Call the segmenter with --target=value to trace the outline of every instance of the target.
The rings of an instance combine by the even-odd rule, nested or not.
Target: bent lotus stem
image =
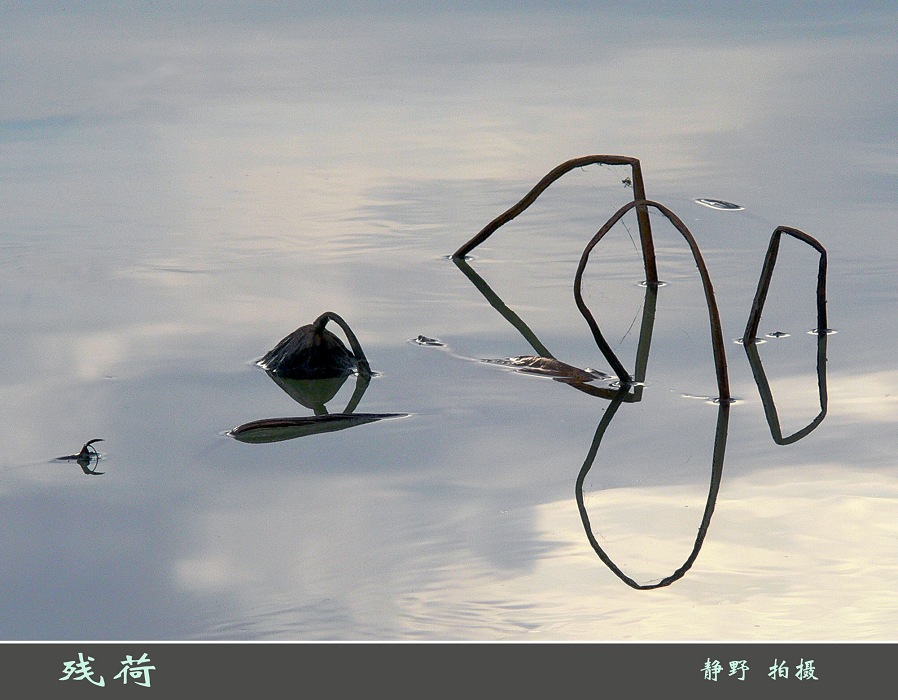
[[[782,234],[786,234],[807,244],[820,253],[816,294],[817,310],[817,326],[816,330],[818,334],[827,332],[826,296],[827,254],[822,244],[810,235],[799,230],[784,226],[778,226],[771,236],[752,306],[742,340],[745,345],[756,340],[758,327],[775,266]]]
[[[595,319],[583,300],[581,289],[583,275],[591,252],[596,245],[631,208],[641,209],[654,208],[661,212],[681,234],[689,246],[700,274],[708,310],[714,361],[720,402],[728,402],[730,398],[726,355],[718,309],[710,276],[697,243],[686,225],[667,207],[651,200],[640,200],[628,203],[619,209],[602,227],[589,242],[581,255],[574,281],[574,294],[576,305],[586,320],[600,349],[614,370],[622,384],[631,385],[633,380],[604,338]]]
[[[604,165],[630,165],[632,174],[631,178],[634,194],[634,203],[637,203],[637,218],[639,227],[647,285],[655,288],[658,284],[654,248],[647,208],[642,202],[646,202],[646,194],[639,160],[628,156],[612,155],[588,155],[569,160],[557,166],[546,175],[516,204],[491,221],[477,234],[451,255],[453,259],[464,258],[468,253],[487,239],[500,227],[512,220],[525,210],[554,182],[571,170],[595,164]]]
[[[359,374],[363,376],[370,377],[372,373],[367,359],[355,334],[345,320],[334,312],[327,311],[320,315],[313,323],[314,330],[320,333],[324,328],[328,320],[332,320],[342,328],[350,344],[352,350],[357,362]]]

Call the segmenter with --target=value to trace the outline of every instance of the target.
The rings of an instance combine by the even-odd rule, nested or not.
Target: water
[[[182,4],[172,9],[4,10],[2,48],[7,88],[0,103],[2,343],[0,497],[7,522],[0,539],[0,638],[10,640],[115,639],[204,640],[889,640],[896,629],[896,437],[895,303],[895,11],[887,3],[818,10],[809,18],[767,5],[763,15],[618,4],[559,12],[503,5],[438,9],[227,11]],[[612,374],[572,298],[576,265],[590,236],[632,195],[625,168],[592,166],[571,172],[471,254],[480,287],[447,257],[563,160],[595,152],[639,157],[649,198],[668,206],[691,230],[708,265],[720,314],[734,404],[720,409],[703,288],[685,241],[659,214],[652,214],[660,279],[641,400],[618,404],[586,390],[484,361],[536,354],[532,340],[563,362]],[[825,418],[797,443],[777,444],[742,337],[771,232],[779,225],[796,227],[820,240],[829,256]],[[410,415],[262,444],[239,442],[225,432],[253,420],[314,415],[253,364],[280,339],[328,309],[342,315],[356,333],[376,374],[365,388],[350,377],[326,404],[327,411]],[[820,413],[814,297],[817,254],[799,242],[784,240],[759,329],[767,342],[756,347],[784,437],[803,429]],[[584,279],[584,297],[621,363],[633,368],[643,332],[647,294],[632,212],[595,248]],[[96,437],[101,459],[87,475],[75,461],[55,462]],[[710,209],[697,199],[731,202],[743,210]],[[709,493],[714,515],[702,525]]]

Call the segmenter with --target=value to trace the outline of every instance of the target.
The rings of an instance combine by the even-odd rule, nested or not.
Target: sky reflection
[[[499,639],[702,640],[718,638],[816,640],[881,638],[879,630],[895,624],[895,595],[888,583],[896,562],[892,544],[898,483],[891,476],[820,464],[794,471],[766,470],[756,478],[725,481],[709,538],[694,569],[673,586],[655,591],[631,591],[609,573],[586,543],[573,500],[566,498],[530,510],[496,510],[478,517],[435,512],[423,523],[413,495],[390,489],[371,494],[357,512],[382,512],[378,520],[335,522],[324,513],[345,512],[344,497],[354,501],[360,494],[351,481],[340,483],[339,493],[321,492],[304,478],[302,488],[315,488],[321,511],[298,514],[272,490],[266,493],[280,528],[293,535],[289,558],[274,540],[260,547],[252,513],[210,508],[194,526],[204,528],[207,549],[175,563],[175,574],[183,587],[236,598],[235,623],[227,632],[257,633],[255,601],[259,585],[302,607],[337,607],[356,619],[348,626],[374,638],[412,637],[450,639]],[[612,489],[602,494],[603,507],[613,509],[628,570],[659,571],[659,563],[691,549],[697,513],[682,504],[704,499],[690,487],[654,489]],[[531,566],[505,568],[462,534],[482,528],[514,553],[513,561],[531,560]],[[377,586],[373,586],[370,552],[386,547],[394,566],[376,570]],[[416,544],[394,542],[387,533],[410,525],[420,533]],[[651,512],[664,512],[664,526],[642,535]],[[309,534],[324,523],[333,536],[311,545]],[[311,572],[326,572],[340,562],[341,569],[317,579]],[[847,478],[853,485],[849,491],[833,496]],[[346,561],[356,561],[356,569],[341,568]]]

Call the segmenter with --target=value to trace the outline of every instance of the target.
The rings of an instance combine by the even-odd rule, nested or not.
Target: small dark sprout
[[[85,474],[96,475],[102,475],[103,473],[90,468],[91,463],[96,462],[98,463],[100,459],[100,454],[92,444],[103,441],[103,439],[93,439],[86,442],[79,453],[56,458],[61,461],[73,461],[77,462]]]
[[[74,461],[86,458],[93,459],[99,459],[99,454],[92,444],[103,441],[103,439],[93,439],[86,442],[79,453],[57,457],[58,460]]]
[[[92,445],[97,442],[103,441],[103,439],[92,439],[84,444],[78,456],[81,458],[87,457],[92,458],[99,458],[99,454],[97,450]]]

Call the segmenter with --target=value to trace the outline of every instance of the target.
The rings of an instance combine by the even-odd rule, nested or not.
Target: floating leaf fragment
[[[445,347],[445,343],[437,339],[429,337],[423,335],[419,335],[410,342],[415,343],[413,344],[424,346],[428,346]]]
[[[483,359],[484,363],[495,364],[511,368],[518,372],[541,375],[559,379],[564,379],[585,382],[607,379],[611,376],[598,370],[588,369],[582,369],[568,364],[555,359],[538,356],[520,356],[511,358],[493,359]]]
[[[738,211],[745,210],[743,206],[737,204],[722,200],[707,198],[700,198],[693,200],[699,204],[716,210],[725,211]]]

